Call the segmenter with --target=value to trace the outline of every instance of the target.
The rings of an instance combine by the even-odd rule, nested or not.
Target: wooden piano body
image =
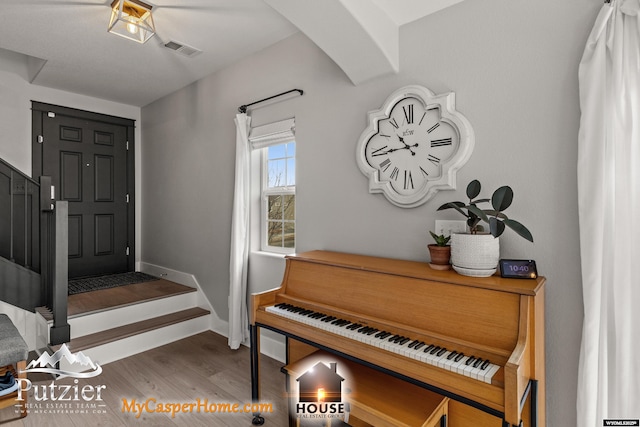
[[[424,263],[322,251],[314,251],[287,257],[285,274],[280,288],[252,295],[250,312],[252,356],[252,392],[254,400],[259,400],[259,328],[267,328],[284,334],[289,338],[340,355],[436,392],[502,420],[502,425],[545,425],[544,304],[544,277],[533,280],[465,277],[451,271],[435,271]],[[325,331],[267,312],[264,308],[283,302],[310,309],[431,343],[488,360],[500,367],[489,384],[446,370]],[[523,421],[523,412],[528,415]]]

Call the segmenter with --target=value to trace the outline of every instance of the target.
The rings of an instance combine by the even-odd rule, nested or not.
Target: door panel
[[[72,202],[82,202],[82,162],[82,152],[60,152],[60,163],[59,168],[60,178],[59,183],[60,195],[60,199]]]
[[[128,234],[127,173],[127,126],[56,114],[43,116],[42,130],[44,137],[42,148],[42,174],[51,176],[58,200],[69,201],[69,278],[129,271],[129,259],[127,254]]]

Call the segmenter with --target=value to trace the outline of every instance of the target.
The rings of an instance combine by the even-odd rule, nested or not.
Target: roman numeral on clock
[[[413,124],[414,118],[414,105],[412,104],[408,104],[410,105],[403,106],[403,109],[405,118],[405,122],[408,124]]]
[[[397,180],[399,173],[399,169],[398,167],[394,167],[394,168],[391,174],[390,173],[390,178],[396,180]]]
[[[389,123],[396,129],[400,128],[399,127],[399,125],[397,123],[395,118],[391,119],[390,118]]]
[[[434,164],[436,166],[440,164],[441,159],[436,157],[432,155],[428,155],[428,160]]]
[[[389,168],[391,164],[391,160],[388,158],[379,164],[380,169],[384,172]]]
[[[425,178],[428,177],[429,174],[428,173],[426,170],[425,171],[421,165],[420,168],[420,169],[422,173]]]
[[[426,116],[426,114],[428,113],[424,112],[418,124],[420,127],[422,123],[422,122]]]
[[[438,147],[452,145],[452,138],[445,138],[443,139],[432,140],[431,142],[431,147]]]
[[[431,133],[435,130],[440,126],[440,125],[439,121],[438,123],[434,124],[432,127],[427,130],[427,133]]]
[[[411,171],[405,170],[404,173],[404,189],[406,190],[410,188],[410,189],[414,189],[414,185],[412,177]]]

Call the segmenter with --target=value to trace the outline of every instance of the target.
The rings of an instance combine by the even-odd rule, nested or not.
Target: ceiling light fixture
[[[108,32],[115,34],[140,43],[144,43],[152,37],[155,33],[155,27],[151,11],[152,6],[139,0],[114,0],[111,4],[112,11],[109,25]]]

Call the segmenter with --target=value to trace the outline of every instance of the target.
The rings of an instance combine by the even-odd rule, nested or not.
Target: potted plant
[[[480,199],[481,183],[477,180],[473,180],[467,185],[466,193],[469,200],[466,204],[458,201],[446,203],[440,206],[438,210],[454,209],[467,218],[468,233],[457,233],[452,235],[451,244],[451,261],[454,269],[462,275],[485,277],[495,273],[499,259],[499,238],[508,227],[527,240],[533,242],[532,234],[523,224],[507,217],[504,211],[511,206],[513,199],[513,190],[508,186],[503,186],[494,191],[491,199]],[[477,205],[490,202],[492,209],[482,209]],[[489,225],[489,233],[485,232],[481,221]]]
[[[434,270],[447,270],[451,268],[450,261],[451,248],[448,244],[452,236],[437,235],[431,230],[430,233],[436,243],[428,245],[431,260],[429,264]]]

